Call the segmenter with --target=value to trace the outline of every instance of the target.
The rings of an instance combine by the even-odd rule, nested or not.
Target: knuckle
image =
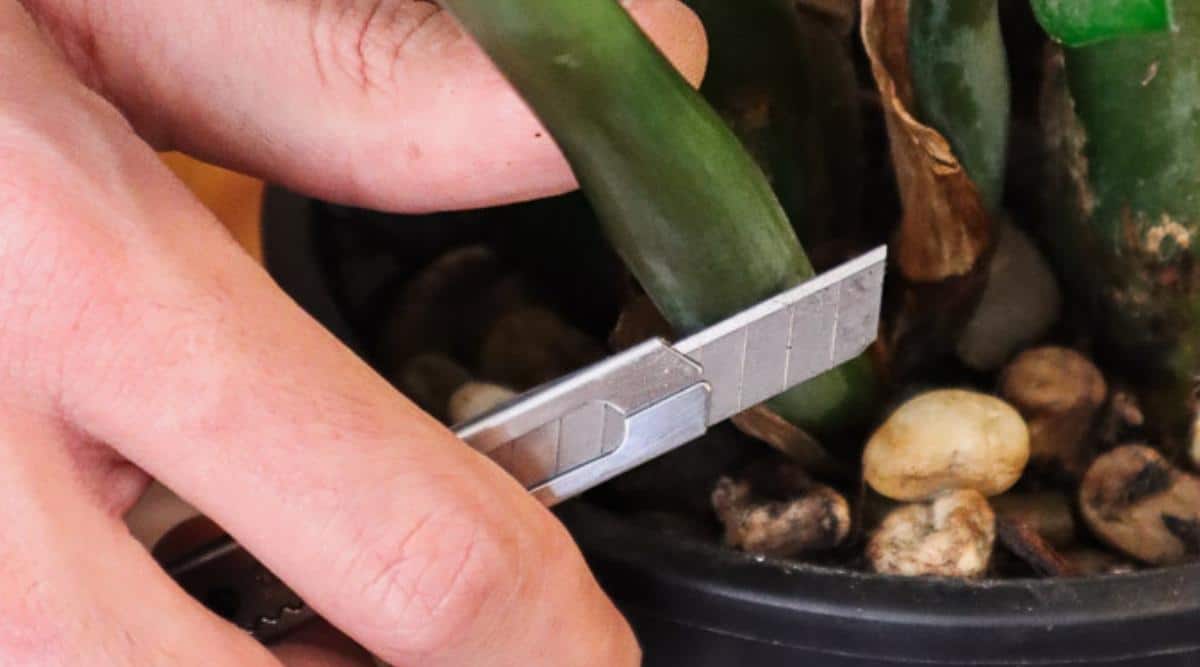
[[[45,354],[60,354],[74,323],[101,290],[95,277],[105,264],[111,272],[113,264],[100,259],[108,241],[63,197],[66,186],[52,156],[36,150],[21,150],[0,126],[0,367],[10,374],[56,365]]]
[[[415,521],[410,529],[399,535],[375,540],[374,547],[364,550],[366,561],[357,563],[355,577],[362,582],[362,597],[370,609],[378,609],[379,636],[387,637],[386,655],[412,658],[440,653],[451,649],[483,624],[494,610],[509,607],[515,599],[525,547],[515,526],[483,519],[480,514],[463,508],[446,508]]]
[[[405,532],[357,542],[374,546],[358,551],[351,573],[359,596],[346,596],[369,609],[369,634],[377,639],[373,644],[382,658],[402,665],[436,656],[451,655],[511,625],[512,619],[530,613],[531,599],[561,599],[561,592],[571,590],[586,596],[591,576],[564,528],[545,512],[497,512],[451,501],[439,511],[417,519]]]
[[[0,374],[22,373],[69,409],[91,403],[93,396],[154,395],[146,386],[166,376],[179,377],[187,367],[202,368],[213,377],[237,372],[228,362],[228,343],[244,335],[233,321],[233,286],[224,276],[200,266],[175,261],[141,225],[141,203],[130,198],[125,176],[95,177],[104,171],[80,162],[60,140],[49,139],[22,121],[7,121],[0,113]],[[212,422],[230,402],[226,383],[194,382],[193,400],[170,414],[175,418]]]
[[[109,105],[97,103],[85,94],[86,102],[98,108],[83,114],[51,105],[35,113],[0,109],[0,257],[10,266],[17,260],[28,257],[54,257],[69,249],[73,254],[69,257],[78,265],[96,249],[111,247],[115,234],[103,239],[104,227],[90,209],[109,194],[97,174],[105,173],[101,168],[124,163],[127,136],[117,132],[104,116],[120,117]],[[52,243],[59,252],[49,252],[46,243]],[[25,267],[24,263],[16,262],[14,266]]]
[[[422,0],[397,1],[391,0],[320,0],[314,4],[310,30],[310,43],[318,73],[325,83],[349,82],[364,91],[385,88],[394,78],[396,62],[405,46],[429,20],[442,12],[435,3]]]

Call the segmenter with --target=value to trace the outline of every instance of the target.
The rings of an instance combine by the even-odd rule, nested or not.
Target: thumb
[[[471,208],[559,194],[577,186],[563,155],[514,90],[450,15],[425,0],[211,0],[201,3],[185,0],[24,0],[66,50],[85,79],[115,101],[148,139],[328,200],[386,210],[415,212],[455,208]],[[623,5],[688,80],[699,82],[706,63],[707,47],[700,20],[678,0],[629,0]]]

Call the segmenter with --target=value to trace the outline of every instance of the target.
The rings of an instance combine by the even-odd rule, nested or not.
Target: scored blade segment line
[[[565,471],[595,459],[604,454],[603,445],[606,404],[602,402],[590,402],[567,414],[562,420],[555,469],[557,475]]]
[[[760,403],[778,394],[786,388],[786,366],[788,354],[788,340],[790,336],[791,310],[789,303],[777,301],[773,304],[774,308],[747,326],[747,348],[742,375],[742,390],[738,408],[743,410]]]
[[[493,450],[489,453],[489,457],[498,465],[505,470],[510,470],[512,465],[513,453],[515,446],[515,441],[510,441]]]
[[[790,347],[787,364],[788,370],[785,384],[787,388],[793,387],[819,374],[829,367],[829,356],[835,334],[835,312],[839,289],[836,284],[813,294],[809,297],[794,304]]]
[[[830,337],[828,355],[828,359],[831,363],[836,355],[838,332],[841,310],[841,282],[832,287],[835,292],[834,301],[832,335]]]
[[[553,475],[552,462],[556,454],[550,448],[556,445],[561,431],[561,420],[555,420],[515,440],[509,472],[527,487],[541,482]]]
[[[789,304],[788,311],[788,326],[786,348],[783,373],[783,383],[786,388],[789,382],[794,338],[796,322],[796,312],[798,309],[798,303]]]
[[[566,419],[559,419],[553,448],[553,464],[549,471],[549,476],[557,475],[560,471],[559,467],[560,463],[562,443],[566,426]]]
[[[547,458],[554,462],[550,464],[550,469],[546,470],[546,477],[550,477],[558,474],[558,460],[563,450],[563,432],[566,426],[566,420],[561,418],[558,422],[558,427],[554,429],[554,455]]]
[[[695,352],[698,362],[703,365],[705,378],[712,386],[711,401],[711,414],[721,420],[739,412],[739,394],[741,389],[746,330],[742,328],[726,334],[704,345]]]
[[[738,376],[737,391],[735,405],[737,410],[740,411],[744,405],[743,396],[746,375],[747,357],[747,353],[749,345],[749,326],[742,332],[742,342],[738,366]]]

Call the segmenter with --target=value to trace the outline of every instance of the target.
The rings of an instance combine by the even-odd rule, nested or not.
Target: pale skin
[[[268,651],[191,600],[160,570],[120,521],[153,476],[217,521],[292,586],[340,632],[396,665],[634,665],[639,652],[627,625],[597,585],[565,530],[505,474],[407,401],[294,305],[158,160],[153,149],[176,148],[328,200],[397,212],[483,206],[561,193],[576,185],[550,138],[477,48],[432,4],[409,0],[0,0],[0,526],[0,665],[364,665],[365,655],[327,630]],[[630,0],[629,11],[692,82],[702,75],[707,50],[698,20],[674,0]]]

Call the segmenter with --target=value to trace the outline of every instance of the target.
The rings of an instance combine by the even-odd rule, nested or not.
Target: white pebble
[[[452,424],[459,424],[474,418],[489,411],[502,403],[515,397],[517,393],[506,387],[485,382],[471,381],[458,388],[449,398],[447,411]]]
[[[995,518],[986,498],[976,491],[963,490],[946,493],[929,503],[910,504],[896,509],[887,516],[873,535],[867,547],[867,555],[875,572],[910,576],[976,577],[984,573],[989,563],[995,536]]]
[[[1042,337],[1059,317],[1062,301],[1061,291],[1046,259],[1023,231],[1008,222],[1001,222],[997,227],[997,247],[988,269],[987,284],[974,313],[960,335],[955,349],[959,359],[969,367],[982,371],[995,370],[1005,363],[1015,352]]]
[[[996,397],[964,390],[951,389],[926,392],[901,405],[870,438],[863,455],[864,477],[871,487],[884,496],[901,501],[925,500],[945,490],[973,489],[989,497],[1004,492],[1019,480],[1029,457],[1029,432],[1024,421],[1014,408]]]

